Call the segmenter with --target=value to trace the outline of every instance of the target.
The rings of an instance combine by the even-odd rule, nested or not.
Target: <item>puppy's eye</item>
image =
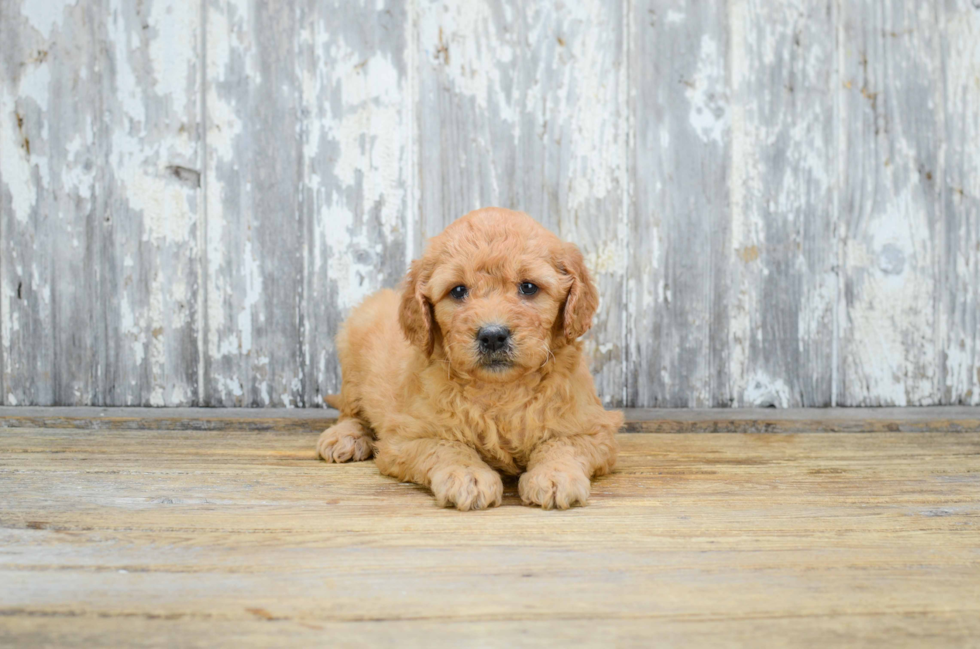
[[[463,285],[459,285],[450,290],[451,297],[456,300],[461,300],[465,298],[468,292],[467,287]]]
[[[529,296],[533,295],[537,293],[539,289],[536,285],[530,282],[524,282],[519,285],[519,290],[521,294],[525,296]]]

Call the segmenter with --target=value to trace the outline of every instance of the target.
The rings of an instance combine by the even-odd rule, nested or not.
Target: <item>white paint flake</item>
[[[27,223],[36,202],[36,186],[32,177],[32,166],[26,150],[22,145],[23,139],[18,126],[13,97],[8,94],[6,88],[1,88],[0,93],[0,156],[0,176],[3,180],[3,185],[11,197],[13,216],[21,223]]]
[[[77,5],[79,0],[21,0],[20,15],[26,18],[31,26],[38,31],[44,39],[49,39],[55,29],[60,27],[65,8]]]
[[[770,377],[761,372],[755,372],[747,381],[742,401],[746,407],[767,407],[788,408],[790,401],[790,390],[786,383],[781,379]]]
[[[723,142],[729,126],[729,105],[726,74],[725,58],[719,50],[717,43],[708,33],[701,37],[698,64],[694,79],[687,81],[688,87],[685,94],[690,104],[689,121],[694,131],[704,141]]]

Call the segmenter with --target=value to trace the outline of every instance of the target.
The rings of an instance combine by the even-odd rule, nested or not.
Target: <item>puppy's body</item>
[[[423,259],[414,262],[403,292],[380,291],[354,310],[336,339],[344,377],[339,403],[340,421],[321,436],[317,450],[327,461],[366,460],[374,451],[382,473],[431,487],[440,504],[452,504],[461,509],[477,509],[499,504],[503,487],[498,472],[521,476],[520,493],[525,503],[562,508],[587,501],[590,477],[608,472],[615,463],[617,448],[614,434],[622,422],[621,412],[605,412],[597,396],[578,338],[587,329],[599,300],[577,249],[562,242],[524,214],[490,208],[465,215],[432,241]],[[503,332],[488,344],[485,331]]]
[[[400,294],[385,289],[371,296],[354,311],[336,339],[344,377],[340,403],[341,418],[354,418],[377,433],[379,451],[389,439],[435,438],[462,442],[475,449],[486,463],[505,474],[518,475],[527,466],[532,452],[545,436],[545,429],[583,430],[604,420],[619,428],[619,413],[604,411],[594,392],[593,382],[578,341],[561,349],[539,371],[511,384],[462,381],[452,375],[446,359],[428,359],[409,344],[396,323]]]

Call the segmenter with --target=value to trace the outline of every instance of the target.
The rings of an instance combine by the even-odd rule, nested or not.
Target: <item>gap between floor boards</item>
[[[623,433],[799,433],[820,432],[851,433],[898,432],[980,432],[980,407],[947,406],[943,407],[897,408],[761,409],[626,409]],[[163,409],[145,408],[53,407],[0,407],[0,429],[33,428],[61,428],[103,430],[196,430],[204,431],[245,430],[320,431],[336,421],[337,411],[329,409],[230,409],[184,408]]]

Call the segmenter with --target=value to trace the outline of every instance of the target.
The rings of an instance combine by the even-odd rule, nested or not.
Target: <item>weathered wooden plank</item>
[[[193,296],[196,267],[186,253],[194,244],[179,227],[188,219],[187,201],[174,181],[174,168],[195,167],[186,160],[195,155],[197,90],[196,4],[175,7],[159,1],[138,15],[127,5],[93,6],[77,11],[68,5],[9,11],[16,36],[4,42],[10,49],[6,70],[17,70],[3,82],[4,91],[18,93],[3,113],[15,123],[22,141],[4,150],[4,164],[13,182],[11,220],[5,217],[10,253],[3,255],[6,311],[4,315],[5,380],[8,403],[86,403],[189,404],[198,379],[194,352],[193,311],[180,306]],[[22,184],[15,167],[25,162],[33,183]],[[183,111],[191,120],[172,118],[171,112]],[[34,205],[31,215],[17,213],[27,205]],[[174,12],[185,20],[179,25],[170,18]],[[179,41],[181,36],[191,39],[187,49]],[[107,41],[114,47],[107,53],[100,44]]]
[[[333,339],[349,310],[375,289],[397,286],[406,268],[406,247],[410,245],[418,209],[412,198],[417,179],[415,173],[413,102],[414,19],[406,3],[392,0],[378,4],[312,0],[300,3],[298,74],[302,80],[303,147],[302,208],[304,216],[304,331],[305,396],[307,405],[321,404],[323,395],[340,392],[340,370]]]
[[[320,432],[336,421],[337,411],[330,409],[266,408],[130,408],[122,407],[106,408],[86,407],[68,408],[62,407],[48,408],[0,406],[0,428],[82,428],[94,430],[157,430],[236,431],[266,430]]]
[[[944,337],[941,357],[944,381],[939,399],[944,403],[954,403],[980,405],[980,153],[977,146],[980,141],[980,9],[974,1],[951,0],[944,4],[944,21],[942,27],[944,85],[945,155],[945,174],[943,180],[944,239],[941,243],[941,308],[939,324]]]
[[[476,640],[487,649],[506,649],[515,645],[531,648],[566,647],[641,647],[653,644],[666,647],[712,646],[754,646],[763,637],[788,648],[852,644],[856,646],[896,646],[965,647],[980,633],[980,624],[963,611],[880,611],[825,617],[815,614],[780,617],[734,617],[721,620],[657,616],[605,619],[588,618],[587,613],[576,619],[547,620],[523,619],[457,620],[434,617],[412,620],[355,621],[343,622],[314,620],[289,614],[276,607],[270,610],[248,607],[251,618],[227,620],[201,615],[166,620],[153,616],[113,616],[110,620],[82,615],[80,611],[66,611],[63,615],[38,617],[25,610],[7,617],[0,627],[0,640],[12,646],[96,647],[103,646],[167,647],[171,638],[178,634],[186,646],[213,647],[267,647],[281,644],[318,645],[329,637],[331,648],[357,649],[363,646],[417,648],[468,646]]]
[[[605,403],[619,405],[624,401],[625,315],[625,285],[628,254],[628,115],[626,49],[628,42],[625,3],[617,1],[549,5],[495,0],[461,3],[425,0],[419,4],[419,109],[421,223],[413,251],[420,252],[425,239],[439,233],[448,223],[474,208],[493,205],[526,211],[562,237],[579,245],[603,295],[593,330],[586,338],[598,390]]]
[[[437,508],[425,490],[380,476],[371,463],[329,466],[312,458],[309,435],[254,431],[212,437],[191,433],[128,431],[91,432],[23,429],[0,433],[0,486],[7,495],[0,525],[0,580],[0,639],[39,644],[105,642],[136,632],[139,642],[281,644],[337,633],[353,634],[338,639],[432,646],[433,638],[457,637],[465,644],[489,634],[504,646],[569,638],[569,644],[607,645],[612,637],[637,646],[758,639],[763,634],[803,647],[823,637],[834,643],[960,645],[980,632],[980,576],[975,558],[980,505],[977,495],[980,434],[624,436],[620,470],[596,482],[591,505],[561,513],[521,507],[509,482],[504,506],[475,515]]]
[[[104,256],[99,262],[105,298],[103,316],[106,341],[103,404],[112,405],[184,406],[201,403],[198,393],[199,274],[202,268],[196,233],[203,215],[201,123],[202,49],[200,0],[155,0],[150,4],[113,0],[108,5],[107,30],[106,91],[103,96],[107,208],[104,226]]]
[[[944,160],[940,154],[945,142],[942,126],[943,88],[937,6],[890,1],[881,3],[842,3],[840,36],[842,133],[840,166],[842,175],[841,216],[842,274],[838,405],[925,405],[939,403],[941,389],[941,328],[937,317],[941,252],[945,229],[942,201]]]
[[[217,0],[206,2],[207,218],[207,356],[205,360],[206,392],[202,400],[214,406],[262,406],[305,405],[302,331],[304,327],[304,263],[306,231],[300,202],[303,158],[301,84],[296,57],[300,30],[295,4],[271,4],[254,0]]]
[[[0,406],[4,405],[6,397],[4,386],[6,372],[5,355],[9,345],[7,339],[9,326],[5,317],[7,295],[5,289],[3,261],[0,257]],[[0,45],[0,154],[8,150],[7,140],[10,136],[7,132],[9,125],[2,115],[9,112],[6,88],[9,82],[6,68],[7,58],[6,48]],[[6,249],[4,245],[4,227],[5,215],[8,210],[7,199],[7,191],[4,182],[4,164],[0,160],[0,255],[6,255]],[[0,43],[6,43],[10,37],[5,35],[10,28],[4,15],[8,9],[5,3],[0,2]]]
[[[747,408],[727,410],[716,409],[629,409],[625,411],[625,421],[621,433],[739,433],[743,434],[858,433],[928,433],[980,432],[980,413],[974,408],[964,407],[934,406],[921,408],[789,409],[782,410]]]
[[[636,406],[696,407],[730,405],[734,397],[730,393],[728,336],[729,320],[727,301],[731,269],[731,226],[728,183],[731,146],[727,7],[717,3],[690,4],[671,0],[640,0],[634,4],[633,20],[637,36],[630,67],[635,104],[635,213],[631,225],[631,258],[629,270],[629,404]]]
[[[732,147],[730,164],[731,236],[728,352],[731,400],[735,406],[827,406],[831,405],[837,274],[835,191],[836,186],[835,77],[836,56],[833,2],[786,1],[761,3],[739,0],[729,4],[729,21],[732,85],[731,112]]]
[[[105,142],[101,100],[107,72],[101,46],[106,36],[106,8],[101,1],[81,3],[62,1],[39,3],[4,0],[0,3],[3,37],[0,46],[0,239],[2,322],[3,401],[7,404],[85,404],[103,401],[106,340],[101,311],[106,289],[101,263],[104,256],[107,201],[104,189]]]
[[[820,432],[851,433],[874,432],[980,432],[980,412],[976,408],[960,406],[936,406],[911,409],[901,408],[795,409],[626,409],[623,433],[795,433]],[[0,406],[0,428],[45,428],[111,430],[232,431],[293,431],[320,432],[335,421],[337,414],[333,409],[290,409],[176,408],[158,409],[136,408],[45,408]]]

